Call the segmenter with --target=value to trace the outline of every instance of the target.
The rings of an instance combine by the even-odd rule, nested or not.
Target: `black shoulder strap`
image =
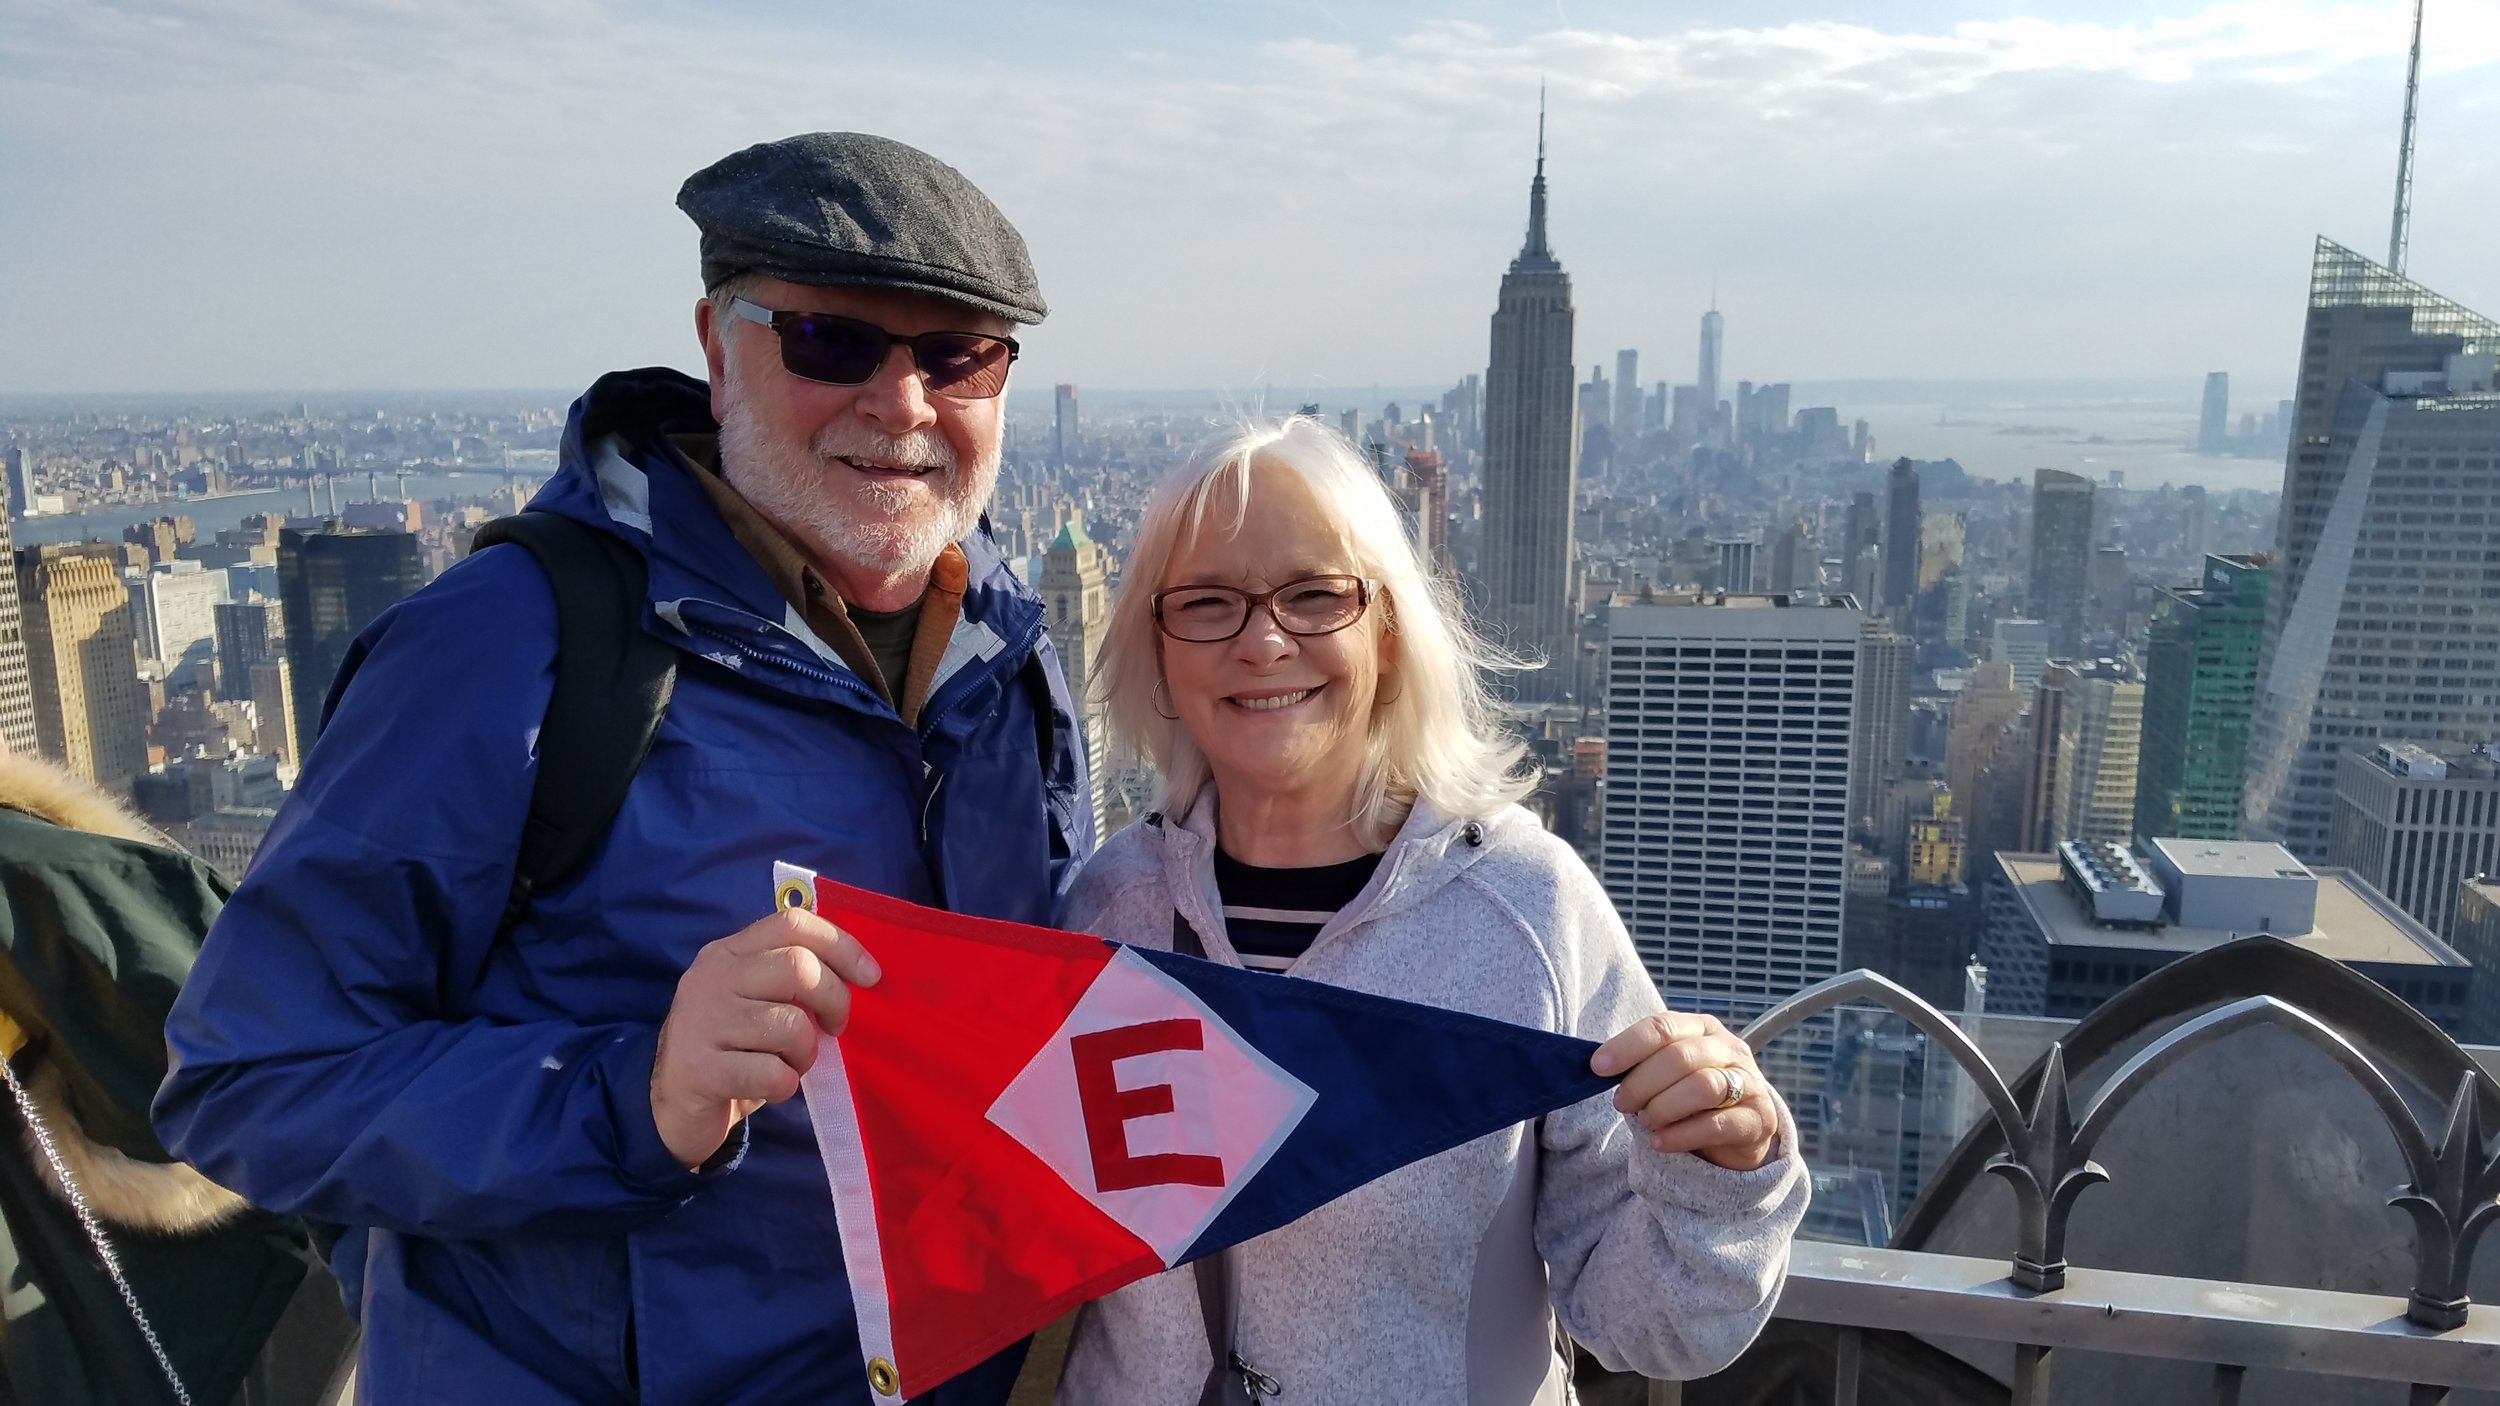
[[[471,551],[504,542],[524,547],[535,557],[554,589],[558,620],[554,688],[538,738],[538,765],[528,821],[521,835],[516,872],[499,931],[507,934],[526,912],[535,893],[574,869],[605,835],[652,743],[673,691],[677,651],[641,627],[641,607],[647,592],[647,567],[640,554],[611,534],[560,514],[533,511],[492,521],[477,531]]]

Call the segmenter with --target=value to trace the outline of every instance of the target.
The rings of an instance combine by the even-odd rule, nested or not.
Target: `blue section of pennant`
[[[1136,954],[1181,983],[1263,1054],[1315,1091],[1317,1099],[1291,1135],[1181,1258],[1193,1259],[1267,1232],[1397,1168],[1610,1090],[1614,1081],[1594,1075],[1588,1065],[1597,1043],[1468,1014],[1159,951],[1136,949]]]

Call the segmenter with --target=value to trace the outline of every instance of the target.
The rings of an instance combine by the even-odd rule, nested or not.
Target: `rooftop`
[[[2392,741],[2354,749],[2352,755],[2379,772],[2407,782],[2476,781],[2487,783],[2500,778],[2500,743],[2487,742],[2471,745]]]
[[[2263,842],[2157,838],[2151,842],[2184,877],[2249,878],[2309,878],[2314,874],[2278,844]]]
[[[2307,871],[2316,877],[2315,917],[2309,932],[2272,934],[2302,948],[2342,962],[2440,967],[2468,967],[2468,961],[2348,869],[2323,867]],[[2185,955],[2251,935],[2253,931],[2166,925],[2149,928],[2111,927],[2096,923],[2065,884],[2056,855],[1999,853],[1996,862],[2050,944]],[[2187,842],[2201,849],[2212,843],[2226,849],[2243,847],[2245,842]],[[2278,846],[2248,846],[2282,854]]]

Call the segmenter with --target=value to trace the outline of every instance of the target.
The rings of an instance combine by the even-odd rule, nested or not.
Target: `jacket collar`
[[[1361,892],[1324,925],[1308,951],[1312,953],[1361,924],[1383,920],[1419,902],[1455,880],[1488,852],[1489,844],[1500,831],[1524,818],[1508,811],[1483,821],[1445,815],[1429,802],[1419,799],[1392,839],[1370,881]],[[1180,820],[1165,815],[1156,826],[1166,891],[1213,955],[1237,966],[1240,961],[1224,928],[1213,866],[1216,841],[1216,799],[1211,784]]]

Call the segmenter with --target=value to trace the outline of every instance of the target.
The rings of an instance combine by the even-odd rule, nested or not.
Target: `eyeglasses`
[[[1021,347],[1012,339],[973,333],[940,330],[912,335],[894,334],[870,322],[836,315],[801,311],[774,311],[742,298],[732,298],[729,307],[742,318],[772,328],[779,337],[783,365],[791,374],[816,382],[845,386],[865,384],[878,372],[895,344],[908,346],[930,392],[956,399],[988,399],[1000,394]]]
[[[1220,585],[1184,585],[1159,591],[1151,597],[1155,622],[1165,635],[1182,642],[1223,642],[1237,637],[1247,625],[1253,610],[1264,605],[1283,631],[1298,636],[1321,636],[1341,630],[1360,620],[1368,605],[1371,582],[1352,575],[1325,575],[1293,581],[1266,592],[1255,594]]]

